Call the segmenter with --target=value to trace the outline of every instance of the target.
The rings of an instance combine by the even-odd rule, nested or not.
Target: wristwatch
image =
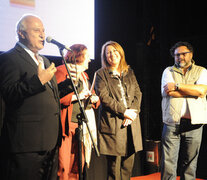
[[[175,85],[175,90],[178,91],[179,89],[179,84],[177,82]]]

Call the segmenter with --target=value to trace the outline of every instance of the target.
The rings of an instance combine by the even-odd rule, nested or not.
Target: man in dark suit
[[[38,51],[44,47],[45,36],[44,27],[39,17],[32,15],[26,15],[21,18],[17,25],[17,33],[19,41],[13,49],[0,55],[0,88],[5,104],[5,114],[4,123],[2,131],[2,143],[1,148],[5,149],[1,156],[2,174],[0,179],[13,180],[30,180],[55,179],[57,178],[58,154],[58,148],[61,131],[60,122],[60,109],[58,88],[54,74],[56,70],[54,63],[50,64],[49,60],[42,56],[38,55]]]

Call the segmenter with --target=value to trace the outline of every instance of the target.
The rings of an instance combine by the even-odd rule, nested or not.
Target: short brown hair
[[[80,64],[84,62],[83,53],[83,51],[87,49],[87,47],[85,45],[81,44],[75,44],[73,45],[69,48],[73,51],[68,51],[66,55],[65,54],[65,59],[67,63],[69,63],[76,64],[74,63]]]
[[[193,51],[193,47],[190,43],[186,42],[180,41],[176,43],[171,47],[170,52],[171,56],[174,57],[174,53],[175,49],[179,48],[177,47],[185,46],[192,54],[194,50]]]

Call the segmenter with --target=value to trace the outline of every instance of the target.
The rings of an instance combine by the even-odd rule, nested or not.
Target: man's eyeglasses
[[[186,55],[187,54],[192,52],[182,52],[184,53],[180,53],[174,54],[174,57],[179,58],[181,55],[185,57]]]

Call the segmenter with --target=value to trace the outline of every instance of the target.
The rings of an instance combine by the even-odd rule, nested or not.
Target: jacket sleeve
[[[109,111],[112,113],[123,116],[124,113],[126,109],[121,103],[117,101],[112,92],[110,86],[110,81],[109,79],[105,79],[107,78],[102,71],[101,73],[99,72],[97,72],[95,83],[95,90],[101,101],[102,106],[103,106]]]
[[[62,98],[68,94],[74,91],[73,88],[72,83],[70,79],[67,79],[63,81],[58,84],[59,94],[60,98]]]
[[[32,74],[32,72],[26,72],[29,70],[23,70],[25,69],[24,64],[19,63],[17,59],[18,57],[15,58],[14,55],[10,56],[5,53],[5,54],[1,55],[0,60],[0,82],[1,92],[4,98],[5,102],[15,106],[16,105],[20,104],[27,98],[39,93],[43,91],[45,91],[45,86],[42,85],[37,75],[37,73]]]
[[[132,103],[130,107],[132,109],[137,109],[139,114],[140,110],[141,103],[142,95],[142,94],[139,86],[135,75],[132,69],[132,75],[130,75],[131,79],[131,82],[135,85],[133,86],[134,88],[134,94],[132,98],[133,98],[132,101]]]
[[[55,74],[57,80],[59,93],[61,106],[63,105],[64,106],[69,106],[71,103],[72,96],[74,93],[73,94],[73,89],[72,84],[70,79],[67,79],[67,75],[63,67],[65,66],[59,66],[61,67],[57,67],[57,70]]]

